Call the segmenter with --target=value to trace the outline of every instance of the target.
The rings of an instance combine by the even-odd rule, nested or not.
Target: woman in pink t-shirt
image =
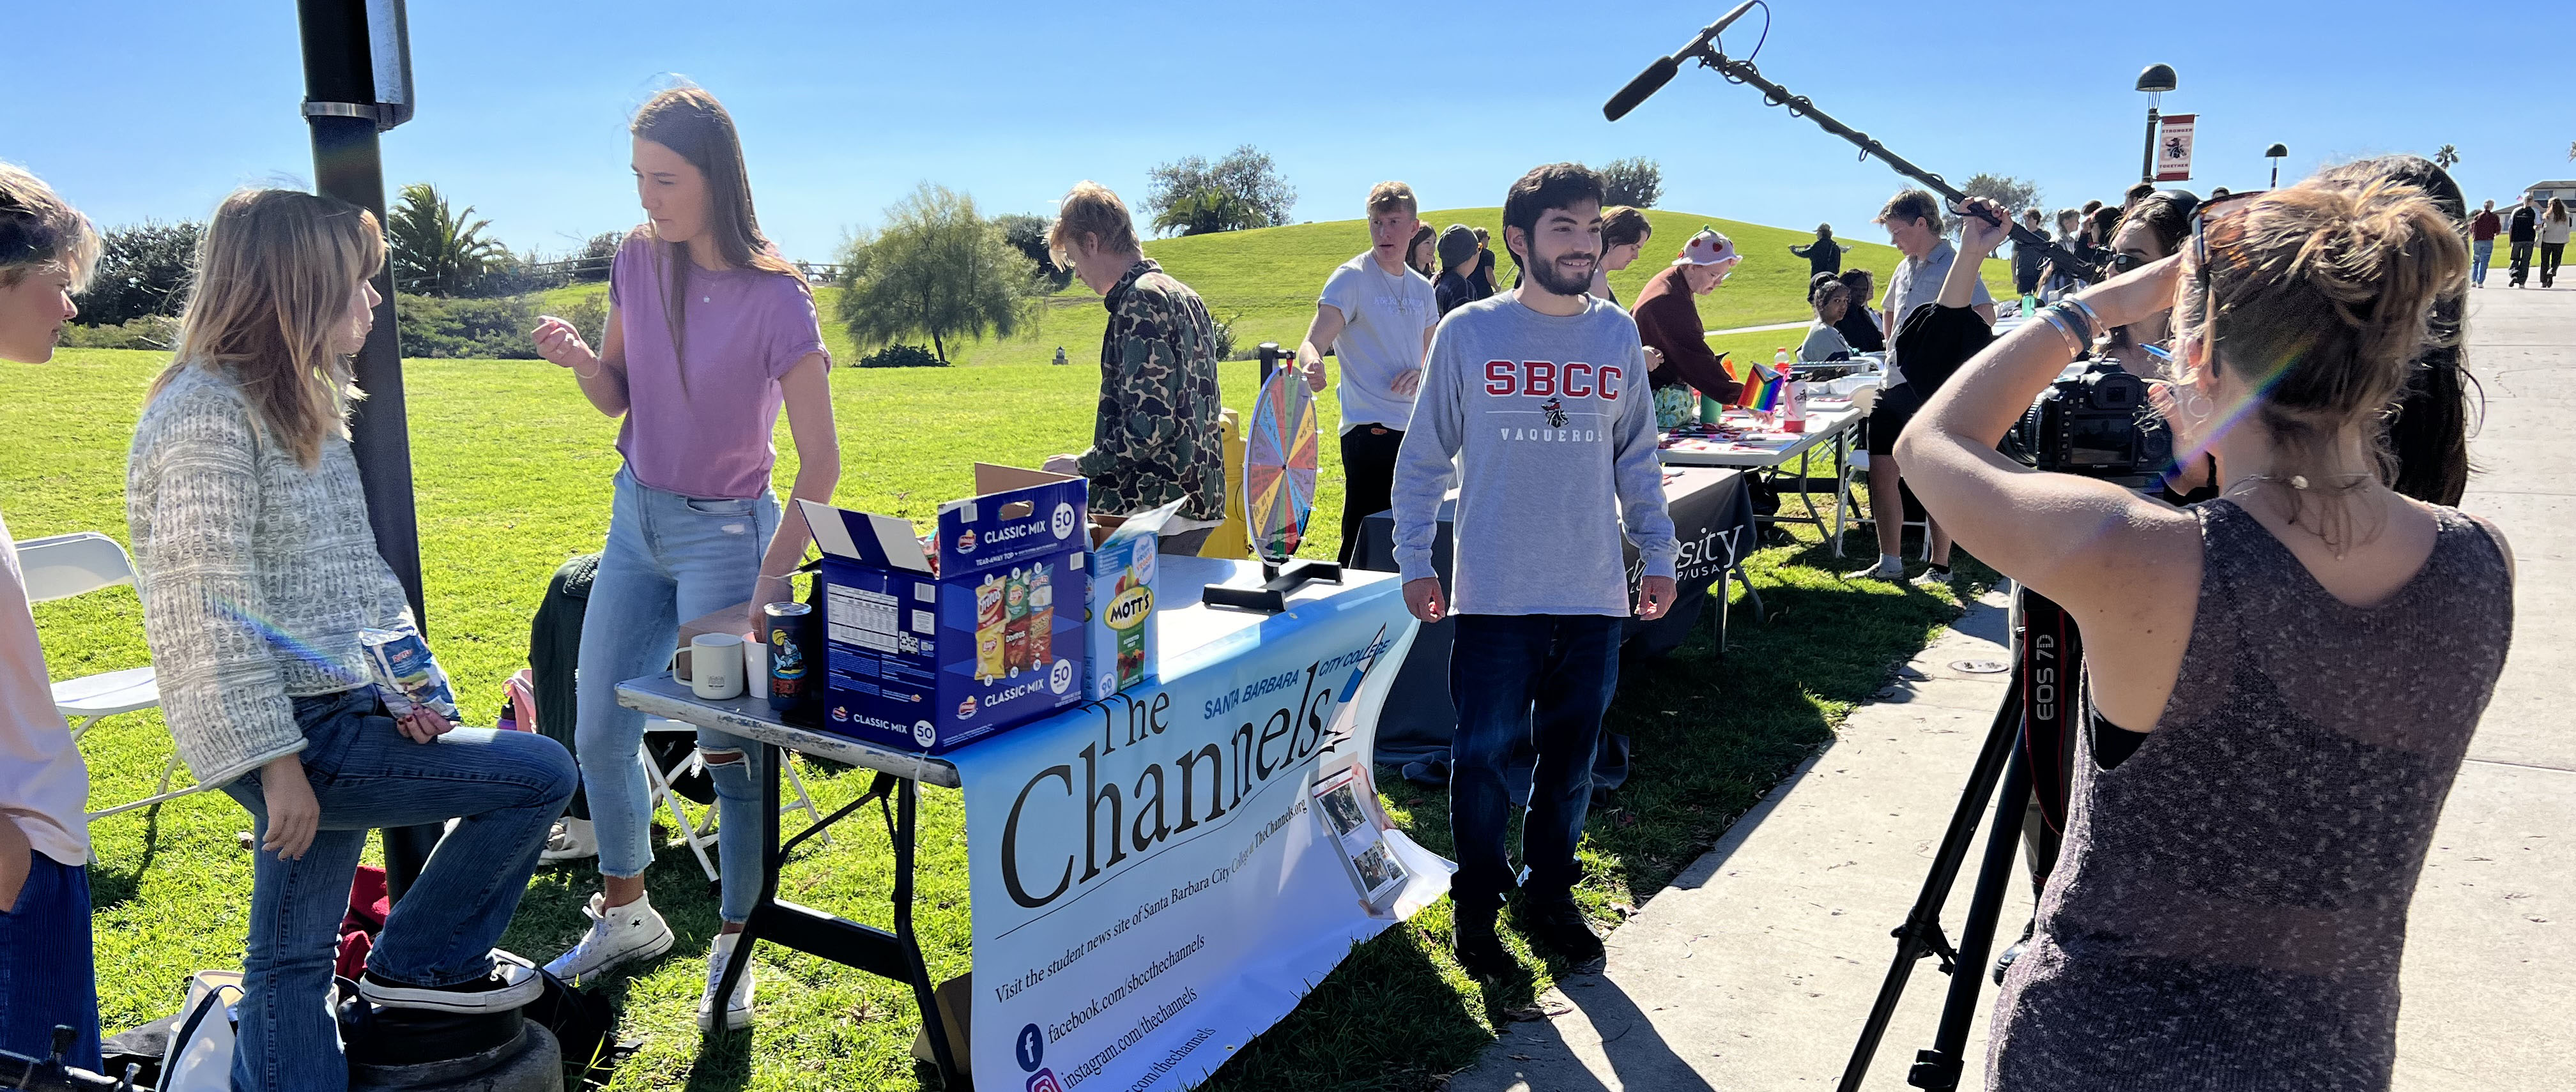
[[[792,498],[828,501],[839,477],[839,458],[823,344],[809,286],[759,232],[735,127],[723,107],[704,90],[680,87],[648,100],[633,120],[633,169],[648,222],[629,236],[614,258],[604,343],[595,354],[570,324],[550,317],[533,334],[541,356],[573,371],[585,396],[605,415],[625,417],[616,443],[623,458],[606,546],[587,602],[578,665],[576,742],[605,889],[588,906],[592,929],[547,969],[568,981],[588,980],[616,966],[659,956],[673,944],[672,932],[647,899],[642,875],[651,860],[649,796],[639,754],[644,718],[615,701],[615,684],[659,669],[676,643],[678,622],[750,601],[736,631],[755,630],[762,605],[791,598],[788,578],[811,539],[801,518],[784,520],[771,490],[772,436],[783,404],[799,458]],[[737,1030],[751,1021],[752,976],[745,972],[728,999],[713,992],[760,887],[763,765],[760,750],[731,734],[701,730],[698,742],[718,792],[722,930],[712,950],[698,1019],[702,1030]]]

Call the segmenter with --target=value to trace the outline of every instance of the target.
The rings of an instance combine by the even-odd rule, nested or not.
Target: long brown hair
[[[2350,187],[2313,180],[2250,198],[2244,211],[2206,223],[2206,268],[2194,270],[2206,291],[2186,292],[2176,317],[2187,328],[2204,329],[2211,340],[2210,367],[2235,371],[2255,402],[2251,412],[2273,439],[2276,478],[2325,477],[2338,435],[2351,425],[2381,425],[2407,377],[2407,368],[2429,337],[2434,304],[2465,277],[2468,253],[2457,231],[2419,188],[2381,180]],[[2313,526],[2338,552],[2354,543],[2344,500],[2353,485],[2321,481],[2291,494],[2291,521]],[[2370,437],[2380,452],[2382,482],[2394,476],[2381,430]]]
[[[254,424],[266,440],[293,453],[306,470],[316,467],[325,436],[346,436],[347,406],[364,395],[355,385],[347,358],[334,351],[334,343],[346,320],[352,288],[382,268],[386,243],[371,212],[336,199],[292,190],[255,188],[236,191],[216,210],[200,244],[173,361],[151,385],[153,396],[187,368],[215,369],[236,383],[252,408]]]
[[[631,136],[666,147],[698,169],[705,181],[708,206],[705,229],[711,233],[718,253],[728,268],[761,270],[786,276],[810,293],[805,276],[781,257],[759,228],[737,130],[728,112],[712,94],[694,86],[671,88],[658,93],[638,109],[630,125]],[[664,283],[666,320],[684,392],[687,384],[684,351],[686,281],[693,265],[683,244],[661,242],[649,223],[636,228],[636,234],[654,240],[658,275]]]
[[[2457,506],[2476,467],[2468,456],[2467,439],[2473,402],[2482,416],[2484,397],[2466,358],[2465,339],[2467,284],[2463,280],[2444,292],[2433,308],[2429,334],[2411,365],[2386,431],[2387,448],[2397,467],[2389,485],[2403,495],[2445,506]],[[2469,218],[2465,194],[2448,172],[2430,160],[2413,154],[2392,154],[2326,168],[2315,176],[2318,181],[2356,190],[2378,180],[2420,188],[2458,231],[2466,232]]]

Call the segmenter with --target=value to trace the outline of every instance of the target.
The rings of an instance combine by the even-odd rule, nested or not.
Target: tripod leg
[[[2013,857],[2020,842],[2022,818],[2030,796],[2030,772],[2027,751],[2016,746],[2004,775],[1988,842],[1969,910],[1958,943],[1958,971],[1952,976],[1933,1048],[1919,1053],[1908,1083],[1935,1092],[1949,1092],[1957,1087],[1964,1063],[1963,1053],[1985,975],[1984,970],[2011,877]]]
[[[1900,944],[1838,1087],[1841,1092],[1858,1092],[1917,960],[1942,947],[1938,918],[2001,775],[2017,750],[2022,714],[2020,688],[2008,687],[1922,888],[1904,923],[1893,932]],[[1974,965],[1954,962],[1950,969],[1955,977],[1962,968],[1972,977],[1978,971]]]

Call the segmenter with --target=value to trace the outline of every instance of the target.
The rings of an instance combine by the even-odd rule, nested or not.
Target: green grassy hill
[[[1272,340],[1291,347],[1305,334],[1322,284],[1333,268],[1369,247],[1365,220],[1354,219],[1146,241],[1145,252],[1202,295],[1217,320],[1235,320],[1239,347]],[[1787,249],[1812,240],[1812,229],[1779,228],[1680,212],[1648,210],[1655,233],[1634,265],[1610,277],[1621,300],[1633,301],[1651,276],[1665,267],[1691,233],[1710,225],[1734,240],[1744,260],[1726,283],[1698,302],[1702,318],[1711,330],[1809,319],[1804,293],[1809,265]],[[1049,298],[1033,328],[1011,338],[952,344],[952,361],[962,365],[1045,364],[1060,345],[1074,364],[1094,363],[1106,319],[1095,295],[1078,282]],[[1844,256],[1844,268],[1868,268],[1878,274],[1880,290],[1902,257],[1885,243],[1857,241],[1884,233],[1858,217],[1838,229],[1838,236],[1854,248]],[[1500,248],[1500,208],[1427,210],[1421,218],[1439,231],[1454,223],[1486,227]],[[827,344],[841,363],[854,361],[859,353],[835,317],[838,289],[817,290]],[[544,307],[558,313],[577,299],[606,292],[602,283],[557,289],[547,294]],[[1982,273],[1998,297],[2010,294],[2009,263],[1992,259]],[[1778,339],[1779,335],[1743,335],[1717,344],[1740,353]]]

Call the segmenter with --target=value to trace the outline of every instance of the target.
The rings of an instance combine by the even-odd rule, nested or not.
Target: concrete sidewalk
[[[2002,676],[1961,673],[1954,662],[2002,658],[2003,600],[1990,596],[1911,662],[1884,697],[1855,711],[1832,743],[1730,829],[1720,843],[1611,936],[1605,972],[1568,980],[1545,1000],[1552,1019],[1509,1026],[1479,1064],[1450,1081],[1451,1092],[1833,1088],[1895,950],[1889,934],[1911,904],[2002,692]],[[2472,291],[2470,365],[2485,387],[2486,419],[2471,448],[2480,469],[2463,507],[2494,520],[2515,547],[2519,571],[2513,655],[2442,816],[2411,915],[2395,1086],[2409,1091],[2576,1087],[2576,1039],[2562,1033],[2576,1001],[2576,725],[2566,709],[2567,681],[2576,677],[2576,473],[2565,437],[2576,414],[2576,291],[2502,288]],[[1915,1050],[1929,1046],[1947,980],[1929,959],[1919,963],[1866,1087],[1899,1090]],[[1990,983],[1981,998],[1962,1087],[1980,1086]],[[2018,858],[2002,932],[2016,935],[2031,906]],[[1982,832],[1942,920],[1954,935],[1964,914]]]

